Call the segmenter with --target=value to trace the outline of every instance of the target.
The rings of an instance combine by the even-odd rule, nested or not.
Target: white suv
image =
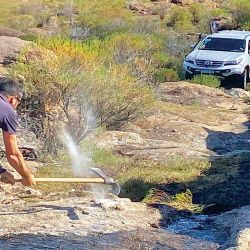
[[[230,31],[222,31],[209,35],[202,39],[196,44],[191,52],[186,56],[183,66],[185,72],[186,80],[191,78],[197,74],[210,74],[219,76],[223,78],[234,77],[236,83],[238,87],[245,89],[250,78],[250,31]]]

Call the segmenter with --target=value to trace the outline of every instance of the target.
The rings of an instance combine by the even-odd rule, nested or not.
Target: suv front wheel
[[[243,89],[246,90],[247,88],[247,82],[249,79],[249,74],[248,69],[245,69],[243,73],[238,76],[237,75],[238,86]]]
[[[193,74],[188,72],[187,70],[185,73],[185,79],[190,80],[193,78]]]

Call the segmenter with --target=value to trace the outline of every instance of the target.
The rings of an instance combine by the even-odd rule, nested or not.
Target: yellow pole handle
[[[35,181],[38,182],[54,182],[71,183],[105,183],[105,180],[97,177],[98,178],[35,178]],[[15,182],[20,182],[23,180],[21,179],[15,179]]]

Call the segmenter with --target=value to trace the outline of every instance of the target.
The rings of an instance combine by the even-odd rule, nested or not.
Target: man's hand
[[[8,171],[6,170],[5,172],[1,174],[1,181],[5,183],[9,183],[9,184],[13,185],[15,184],[14,175]]]
[[[19,149],[17,145],[17,141],[16,136],[15,134],[11,134],[7,132],[3,131],[3,135],[6,152],[6,156],[11,166],[15,168],[15,169],[22,177],[22,185],[27,186],[36,185],[34,177],[29,170],[26,165],[22,154]]]
[[[31,174],[30,174],[26,176],[22,176],[22,184],[25,186],[29,186],[36,185],[36,182],[34,176]]]

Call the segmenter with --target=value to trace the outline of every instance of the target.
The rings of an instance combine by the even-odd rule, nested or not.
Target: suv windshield
[[[246,41],[244,40],[238,39],[220,38],[214,38],[208,37],[210,38],[207,38],[202,42],[198,48],[200,50],[211,50],[220,51],[239,52],[243,52],[245,51]]]

